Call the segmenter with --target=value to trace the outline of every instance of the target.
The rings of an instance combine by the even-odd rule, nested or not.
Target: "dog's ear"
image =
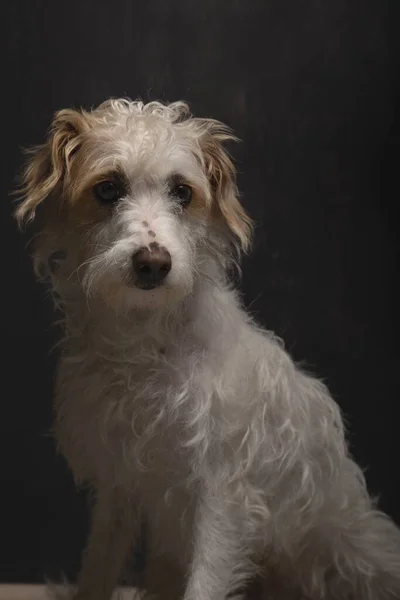
[[[225,143],[229,141],[237,141],[228,128],[219,122],[211,120],[207,122],[206,131],[201,140],[201,144],[207,176],[210,182],[213,198],[213,208],[216,219],[223,222],[233,236],[236,244],[241,250],[246,251],[250,246],[252,234],[252,221],[239,201],[236,180],[236,171],[232,161],[224,147]]]
[[[15,212],[15,217],[20,225],[33,220],[38,206],[45,200],[60,190],[62,184],[70,169],[72,159],[82,143],[82,136],[90,127],[89,113],[67,109],[56,113],[52,122],[46,143],[27,152],[30,156],[22,175],[22,184],[17,193],[21,201]]]

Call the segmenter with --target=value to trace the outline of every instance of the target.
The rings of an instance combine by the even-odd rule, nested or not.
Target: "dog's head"
[[[110,100],[90,112],[64,109],[55,115],[46,143],[33,151],[23,175],[22,200],[15,213],[19,223],[36,222],[39,231],[35,247],[36,271],[49,273],[56,288],[58,280],[77,279],[87,295],[98,295],[109,304],[141,308],[152,308],[182,299],[192,290],[195,278],[206,268],[207,260],[214,254],[228,256],[231,246],[245,250],[250,242],[251,222],[238,200],[234,166],[223,147],[224,142],[233,138],[229,130],[216,120],[192,118],[186,104],[179,102],[167,105],[154,102],[147,104],[125,100]]]

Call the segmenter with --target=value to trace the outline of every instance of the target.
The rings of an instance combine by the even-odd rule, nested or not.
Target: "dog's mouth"
[[[145,291],[152,291],[165,288],[168,280],[167,273],[162,275],[153,273],[143,267],[143,272],[139,273],[134,273],[132,269],[129,269],[121,274],[125,285],[130,288]]]
[[[160,288],[164,286],[164,283],[158,283],[149,281],[145,282],[135,281],[133,286],[141,290],[154,290]]]

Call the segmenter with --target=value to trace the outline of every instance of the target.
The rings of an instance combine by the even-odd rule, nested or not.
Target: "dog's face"
[[[65,110],[56,114],[46,144],[35,150],[24,174],[23,201],[15,212],[20,221],[37,221],[39,229],[35,253],[35,260],[38,271],[49,270],[55,287],[60,280],[71,280],[75,275],[87,295],[98,295],[110,305],[152,309],[178,301],[191,292],[195,279],[201,272],[212,253],[227,255],[232,244],[245,249],[249,242],[251,223],[238,200],[233,166],[222,146],[223,142],[231,137],[227,129],[218,122],[190,117],[186,104],[176,103],[165,106],[158,103],[143,104],[124,100],[110,100],[91,112]]]

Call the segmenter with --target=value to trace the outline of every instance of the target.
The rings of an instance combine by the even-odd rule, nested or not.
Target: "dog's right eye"
[[[121,196],[121,189],[114,181],[109,180],[103,181],[95,185],[93,189],[95,195],[98,200],[103,203],[113,203],[117,201]]]

